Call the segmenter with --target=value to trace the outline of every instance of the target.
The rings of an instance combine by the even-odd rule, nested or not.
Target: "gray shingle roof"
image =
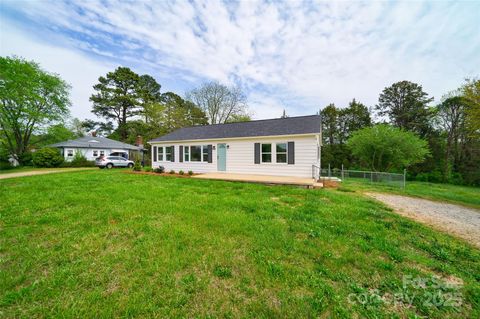
[[[61,147],[84,148],[103,148],[120,149],[135,150],[139,150],[139,147],[118,141],[102,137],[85,136],[74,140],[70,140],[49,145],[51,147]]]
[[[196,126],[181,128],[163,136],[154,139],[148,142],[174,141],[189,140],[217,139],[224,138],[246,137],[286,135],[299,134],[309,134],[307,133],[318,134],[320,131],[320,115],[312,115],[310,116],[305,116],[253,121],[245,122],[221,124],[200,126]]]

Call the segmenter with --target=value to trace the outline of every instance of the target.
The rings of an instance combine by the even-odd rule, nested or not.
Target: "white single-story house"
[[[148,142],[152,145],[152,168],[163,166],[167,172],[171,170],[198,173],[220,172],[284,176],[307,177],[314,177],[314,168],[320,167],[321,137],[321,118],[318,114],[311,116],[304,116],[212,125],[184,127]]]
[[[81,152],[85,156],[87,160],[92,161],[101,155],[107,156],[113,153],[117,153],[115,155],[121,156],[129,158],[129,153],[142,151],[142,146],[136,146],[103,137],[89,136],[85,136],[74,140],[70,140],[49,145],[51,147],[59,148],[66,161],[71,161],[77,152]]]

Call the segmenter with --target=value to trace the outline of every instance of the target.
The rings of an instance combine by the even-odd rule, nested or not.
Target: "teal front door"
[[[217,144],[217,170],[220,171],[226,171],[226,144]]]

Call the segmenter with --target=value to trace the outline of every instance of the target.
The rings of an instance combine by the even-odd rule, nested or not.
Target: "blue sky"
[[[356,1],[304,2],[296,1],[278,2],[248,1],[236,2],[210,1],[59,1],[0,1],[0,54],[21,56],[39,62],[46,70],[60,74],[72,87],[72,117],[93,118],[89,97],[98,77],[120,65],[129,67],[140,74],[151,74],[162,86],[162,91],[173,91],[181,95],[205,81],[215,80],[230,85],[240,85],[247,95],[250,111],[256,119],[279,117],[284,108],[290,116],[312,114],[331,103],[344,107],[353,97],[371,107],[375,105],[383,88],[397,81],[408,80],[421,84],[428,93],[438,101],[442,95],[458,87],[465,77],[478,77],[480,72],[480,1],[462,2],[362,2]]]

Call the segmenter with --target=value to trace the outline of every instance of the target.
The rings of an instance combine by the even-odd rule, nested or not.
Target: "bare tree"
[[[248,115],[247,110],[246,97],[238,86],[228,87],[217,82],[210,82],[204,84],[199,88],[193,90],[187,94],[187,99],[194,103],[204,111],[210,124],[220,124],[230,122],[233,118],[245,115]]]

